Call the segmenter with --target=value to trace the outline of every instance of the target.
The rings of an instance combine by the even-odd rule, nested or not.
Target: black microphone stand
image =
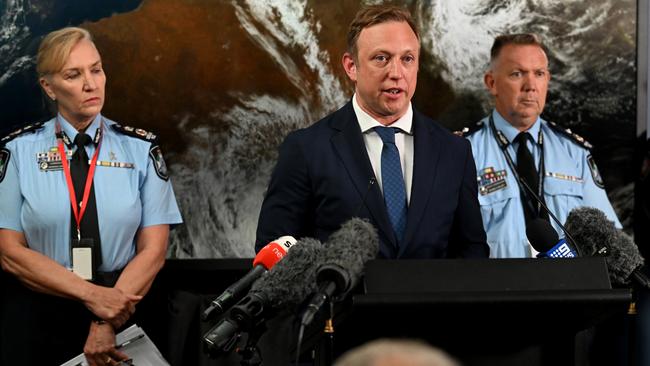
[[[334,308],[333,302],[328,299],[327,301],[326,308],[328,310],[328,314],[323,331],[323,334],[316,349],[315,362],[315,366],[330,366],[333,364],[334,340],[334,328],[333,324]]]
[[[236,351],[241,357],[240,365],[245,366],[258,366],[262,365],[262,359],[260,350],[257,344],[261,336],[266,332],[267,328],[265,322],[261,322],[255,326],[249,331],[246,344],[243,348],[239,349]]]
[[[625,320],[627,331],[628,340],[627,341],[627,348],[628,364],[632,366],[638,364],[637,357],[637,336],[635,326],[638,320],[638,316],[636,305],[638,298],[638,289],[634,292],[632,301],[629,305]]]

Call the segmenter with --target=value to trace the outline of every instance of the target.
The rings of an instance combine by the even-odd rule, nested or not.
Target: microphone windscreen
[[[259,294],[267,300],[267,304],[274,308],[294,306],[300,304],[306,297],[317,289],[315,282],[316,270],[321,262],[322,252],[322,244],[318,240],[310,238],[305,238],[299,240],[284,257],[284,258],[273,267],[253,284],[251,288],[250,294]]]
[[[548,221],[540,218],[537,218],[530,221],[526,224],[526,234],[530,243],[535,250],[540,253],[546,253],[555,245],[559,242],[559,236]]]
[[[608,248],[608,255],[606,259],[611,281],[615,284],[622,285],[629,284],[632,272],[642,265],[644,261],[639,252],[638,248],[627,234],[616,228],[614,223],[608,219],[602,211],[592,207],[581,207],[572,210],[569,214],[565,225],[568,232],[571,232],[584,257],[585,256],[597,256],[604,246]]]
[[[611,246],[611,243],[616,239],[617,231],[613,222],[609,221],[603,212],[595,208],[589,207],[580,207],[571,210],[567,218],[565,225],[566,230],[571,233],[576,242],[575,245],[579,247],[583,256],[597,256],[600,248],[604,245]]]
[[[343,224],[340,229],[333,233],[329,238],[325,246],[322,262],[325,265],[336,266],[347,272],[350,281],[348,288],[339,290],[346,291],[356,284],[363,271],[364,265],[367,261],[376,258],[378,252],[379,244],[377,232],[374,226],[366,220],[358,218],[352,218]]]
[[[618,232],[613,243],[610,246],[610,254],[607,258],[608,266],[610,270],[610,277],[613,283],[620,285],[628,285],[631,281],[632,273],[644,265],[644,259],[641,255],[637,246],[629,235],[621,230],[617,230]]]

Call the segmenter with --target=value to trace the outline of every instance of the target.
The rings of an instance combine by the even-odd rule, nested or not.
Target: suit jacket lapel
[[[411,242],[423,216],[431,193],[436,175],[438,171],[437,167],[440,155],[440,145],[436,140],[432,130],[422,115],[414,109],[413,120],[414,153],[413,166],[413,177],[407,217],[407,223],[404,241],[399,247],[399,252],[398,257],[402,256],[408,246],[412,244]]]
[[[352,180],[361,200],[363,200],[373,219],[377,224],[379,233],[395,248],[397,244],[396,239],[389,221],[381,192],[378,185],[370,162],[362,135],[351,102],[338,112],[342,115],[332,119],[331,127],[340,132],[334,134],[331,141]],[[370,179],[375,179],[375,183],[369,188]]]

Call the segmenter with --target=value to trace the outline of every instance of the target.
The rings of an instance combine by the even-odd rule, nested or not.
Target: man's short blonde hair
[[[398,6],[382,4],[383,5],[373,5],[364,7],[358,11],[353,20],[349,26],[347,38],[347,51],[356,58],[358,50],[357,43],[359,36],[363,29],[379,24],[390,22],[406,22],[419,40],[419,34],[418,29],[408,10]]]
[[[381,365],[402,366],[458,366],[458,364],[442,351],[437,349],[422,341],[416,340],[386,339],[378,339],[351,350],[342,355],[333,366],[377,366]]]
[[[39,78],[61,71],[67,60],[71,52],[72,48],[82,40],[86,40],[93,41],[90,33],[85,29],[77,27],[67,27],[50,33],[41,41],[37,55],[37,62],[36,67]]]

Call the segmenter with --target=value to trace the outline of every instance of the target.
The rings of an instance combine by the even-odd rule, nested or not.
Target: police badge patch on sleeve
[[[149,154],[153,161],[156,173],[162,180],[168,181],[169,177],[167,167],[162,154],[160,147],[156,145],[152,147]]]
[[[9,164],[10,154],[11,156],[10,151],[5,148],[1,148],[3,149],[0,149],[0,183],[2,182],[5,176],[6,171]]]
[[[599,187],[603,189],[605,188],[604,186],[604,182],[599,172],[594,159],[592,155],[587,156],[587,160],[592,176],[594,183]]]

